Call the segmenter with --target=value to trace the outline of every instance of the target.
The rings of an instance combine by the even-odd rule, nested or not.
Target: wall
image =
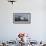
[[[46,6],[45,2],[46,2],[45,0],[17,0],[16,3],[13,4],[13,5],[6,0],[0,0],[0,40],[8,40],[15,39],[17,36],[18,32],[25,32],[31,34],[31,38],[37,40],[38,41],[42,40],[46,40],[46,35],[45,37],[46,33],[46,12],[45,14],[46,10]],[[15,24],[11,23],[13,22],[13,11],[14,13],[17,12],[30,12],[31,14],[31,24]]]

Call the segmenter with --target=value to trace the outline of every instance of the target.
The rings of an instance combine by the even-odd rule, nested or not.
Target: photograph
[[[31,22],[31,13],[13,13],[13,23],[16,24],[30,24]]]

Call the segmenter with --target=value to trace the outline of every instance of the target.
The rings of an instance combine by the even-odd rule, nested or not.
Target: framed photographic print
[[[30,24],[31,22],[31,13],[13,13],[13,24]]]

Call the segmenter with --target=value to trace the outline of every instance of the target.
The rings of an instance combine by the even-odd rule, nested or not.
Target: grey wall
[[[39,41],[42,40],[46,40],[46,12],[45,14],[46,10],[46,3],[45,5],[46,1],[44,0],[17,0],[15,4],[14,2],[14,5],[13,5],[6,0],[0,0],[0,40],[8,40],[15,39],[17,36],[18,32],[25,32],[31,34],[31,38]],[[15,24],[11,23],[13,22],[13,14],[11,13],[15,12],[13,13],[18,12],[30,12],[31,14],[31,24],[25,24],[27,25],[23,24]]]

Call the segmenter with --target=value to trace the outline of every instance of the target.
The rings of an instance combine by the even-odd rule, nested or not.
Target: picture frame
[[[31,13],[13,13],[13,24],[30,24],[31,22]]]

